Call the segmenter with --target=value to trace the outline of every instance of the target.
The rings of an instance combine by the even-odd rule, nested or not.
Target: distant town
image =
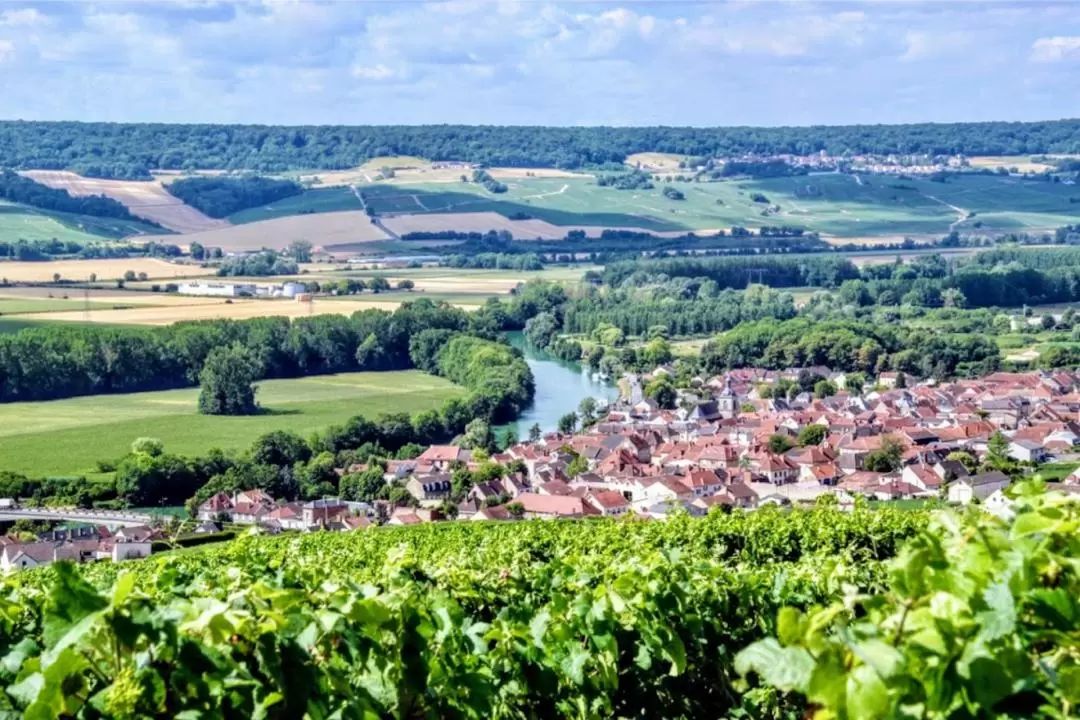
[[[415,459],[388,461],[383,480],[403,483],[409,495],[404,502],[348,502],[337,499],[284,503],[259,490],[214,495],[198,506],[190,536],[217,537],[226,526],[266,532],[351,531],[443,521],[506,521],[604,516],[662,520],[676,514],[703,515],[718,507],[720,511],[829,504],[849,511],[861,502],[977,504],[987,511],[1008,518],[1013,502],[1005,491],[1017,479],[1046,470],[1054,490],[1080,494],[1080,411],[1080,372],[995,373],[981,378],[944,383],[906,379],[903,373],[884,372],[865,393],[848,392],[846,375],[823,367],[770,371],[749,368],[691,381],[696,394],[680,390],[675,409],[663,409],[642,394],[641,386],[673,370],[663,365],[646,374],[622,377],[622,398],[609,406],[599,405],[592,423],[575,433],[545,432],[488,457],[456,445],[430,445]],[[168,537],[165,529],[149,524],[112,531],[104,524],[41,533],[33,542],[0,537],[0,570],[32,568],[62,559],[83,562],[106,558],[117,560],[146,557]],[[509,471],[470,487],[464,498],[452,503],[455,469],[477,470],[494,462]],[[0,502],[0,512],[17,512],[17,501]],[[366,465],[337,469],[339,476],[364,471]]]

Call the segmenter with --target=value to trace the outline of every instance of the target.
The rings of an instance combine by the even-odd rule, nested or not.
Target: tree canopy
[[[729,157],[752,153],[810,154],[824,150],[830,153],[1013,155],[1080,152],[1080,120],[1029,122],[1001,122],[856,126],[691,128],[687,127],[529,127],[440,125],[418,126],[285,126],[7,121],[0,123],[0,165],[17,168],[70,169],[89,176],[150,179],[150,169],[192,170],[217,169],[279,172],[294,169],[346,169],[380,156],[411,155],[429,159],[517,167],[581,167],[620,163],[631,153],[654,151],[709,157]]]
[[[252,352],[237,344],[226,348],[215,348],[208,354],[200,376],[201,389],[198,401],[198,409],[201,414],[216,415],[253,415],[259,410],[255,399],[256,389],[252,384],[262,373],[259,360]]]

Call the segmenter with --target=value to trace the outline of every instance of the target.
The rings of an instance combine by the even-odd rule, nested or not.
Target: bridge
[[[118,527],[129,527],[147,525],[162,517],[128,511],[70,508],[40,508],[0,507],[0,521],[8,521],[26,519],[33,520],[64,521]]]

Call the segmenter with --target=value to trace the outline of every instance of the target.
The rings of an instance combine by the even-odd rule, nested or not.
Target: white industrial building
[[[282,297],[293,298],[305,291],[305,287],[302,283],[288,282],[277,284],[267,284],[191,281],[178,284],[178,290],[179,294],[202,296],[237,297]]]

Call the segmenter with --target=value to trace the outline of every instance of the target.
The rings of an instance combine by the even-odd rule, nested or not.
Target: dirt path
[[[924,196],[949,208],[956,212],[959,218],[949,225],[948,231],[951,232],[960,224],[965,221],[968,217],[969,212],[966,210],[957,206],[950,204],[934,196],[924,193],[923,194]]]
[[[396,240],[400,240],[400,235],[386,227],[377,215],[370,215],[372,225],[373,224],[392,239]],[[368,209],[365,201],[355,184],[349,186],[360,202],[362,210],[367,213]]]
[[[569,188],[569,184],[564,184],[559,190],[527,196],[522,199],[537,199],[557,195],[564,194]]]
[[[366,212],[367,208],[366,203],[362,195],[359,191],[356,185],[349,185],[350,188],[359,201],[361,205],[361,209]]]

